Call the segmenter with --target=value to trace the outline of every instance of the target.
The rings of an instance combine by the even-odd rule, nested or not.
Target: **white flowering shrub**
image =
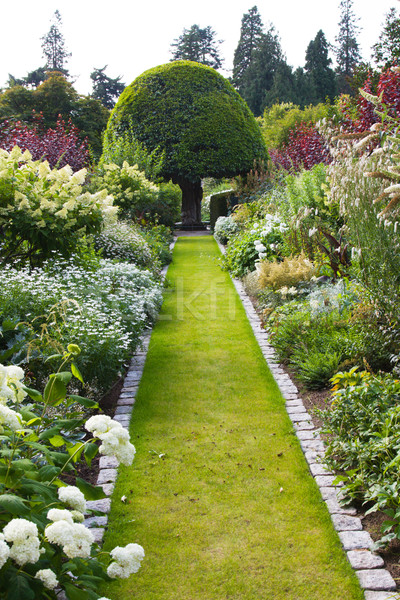
[[[90,514],[85,501],[105,498],[102,488],[93,486],[78,477],[77,467],[82,459],[89,465],[98,452],[110,456],[127,465],[132,463],[135,453],[127,431],[117,422],[103,415],[94,415],[85,422],[85,410],[97,408],[97,404],[89,399],[68,394],[67,387],[73,377],[82,378],[76,363],[80,350],[76,344],[71,344],[62,358],[60,369],[50,377],[42,394],[23,385],[24,372],[20,367],[0,365],[0,426],[1,434],[0,457],[0,599],[11,600],[56,599],[62,590],[71,599],[94,600],[100,598],[97,591],[100,581],[118,577],[125,578],[137,572],[144,557],[144,549],[136,543],[116,547],[109,553],[99,548],[90,529],[84,523],[85,515]],[[74,478],[74,485],[66,485],[63,473],[68,473],[69,482]]]
[[[0,271],[0,304],[2,308],[2,319],[7,319],[15,324],[26,322],[24,329],[31,356],[35,357],[35,344],[40,343],[44,333],[62,350],[72,338],[81,346],[82,353],[77,360],[81,369],[85,371],[87,383],[90,387],[102,391],[108,390],[124,363],[133,352],[145,327],[154,321],[162,301],[162,287],[151,273],[128,263],[117,263],[104,259],[90,270],[84,269],[71,258],[67,260],[59,258],[46,262],[43,267],[31,271],[27,268],[14,269],[10,264]],[[39,344],[40,354],[54,354],[54,344],[46,348]],[[21,350],[20,361],[24,357]],[[28,351],[25,346],[25,358]]]
[[[101,254],[103,258],[117,259],[133,263],[139,267],[152,269],[157,261],[154,253],[136,226],[131,223],[123,221],[117,221],[116,223],[110,224],[104,227],[103,231],[94,237],[94,243],[96,250],[101,250]]]
[[[99,190],[106,188],[113,197],[115,203],[120,209],[120,216],[125,219],[131,219],[139,216],[147,211],[152,204],[158,200],[159,188],[147,179],[144,172],[140,171],[137,165],[131,166],[125,160],[121,167],[114,163],[101,165],[91,180],[91,185],[92,189]]]
[[[242,277],[248,273],[255,270],[257,261],[264,259],[280,258],[285,250],[284,243],[284,234],[287,228],[278,216],[266,213],[260,220],[256,218],[250,221],[245,229],[241,230],[238,234],[231,237],[228,243],[224,260],[224,266],[234,277]]]
[[[2,236],[0,247],[0,256],[5,260],[17,257],[29,258],[31,264],[36,264],[51,255],[52,250],[57,250],[66,255],[74,251],[79,240],[85,235],[100,231],[104,222],[115,217],[117,210],[109,193],[104,188],[93,194],[83,189],[86,176],[86,168],[74,173],[68,165],[60,169],[50,169],[48,162],[32,161],[29,151],[23,152],[16,146],[10,153],[0,148],[0,229]]]
[[[222,216],[217,219],[214,228],[214,235],[217,240],[222,244],[226,244],[229,239],[233,235],[239,230],[239,225],[229,216],[226,217]]]

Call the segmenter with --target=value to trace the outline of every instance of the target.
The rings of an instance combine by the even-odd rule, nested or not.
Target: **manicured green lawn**
[[[218,265],[219,250],[212,237],[179,238],[167,277],[172,287],[167,291],[161,315],[153,333],[131,425],[131,438],[138,451],[132,467],[121,468],[115,492],[105,544],[106,549],[132,542],[144,545],[146,556],[139,572],[127,580],[118,580],[102,589],[101,594],[118,600],[361,600],[363,595],[334,530],[326,507],[312,478],[285,410],[284,401],[267,367],[232,283]],[[127,496],[128,504],[120,502],[123,495]]]

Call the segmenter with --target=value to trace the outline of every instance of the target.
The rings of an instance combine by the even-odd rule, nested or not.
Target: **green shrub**
[[[353,372],[347,377],[339,373],[334,379],[335,387],[333,394],[333,400],[330,407],[317,413],[323,421],[323,432],[329,435],[326,451],[326,459],[329,466],[344,474],[341,478],[344,483],[344,491],[348,500],[355,500],[362,503],[372,503],[371,510],[400,509],[400,501],[398,490],[398,471],[400,460],[398,450],[400,442],[400,382],[389,375],[379,376],[372,376],[368,373],[355,373]]]
[[[201,219],[202,178],[210,176],[216,178],[229,177],[248,172],[252,167],[254,160],[267,160],[267,152],[258,124],[247,105],[230,83],[213,69],[205,65],[191,61],[179,60],[146,71],[124,90],[111,114],[105,134],[105,145],[106,149],[118,135],[132,136],[132,140],[138,140],[150,154],[158,149],[164,154],[160,176],[179,184],[182,190],[182,222],[186,225],[199,224]]]
[[[232,192],[231,190],[225,190],[211,195],[209,204],[210,216],[210,228],[212,232],[219,217],[226,217],[228,214],[228,202]]]
[[[16,269],[8,265],[0,271],[0,301],[2,322],[23,323],[22,329],[17,330],[24,335],[24,356],[19,348],[17,358],[29,364],[37,377],[48,374],[48,367],[42,358],[54,354],[55,349],[62,352],[72,338],[83,349],[77,361],[86,376],[86,381],[92,393],[104,393],[116,379],[139,342],[139,338],[145,327],[155,319],[161,302],[161,288],[153,274],[128,263],[116,263],[107,259],[101,259],[90,269],[82,267],[71,257],[68,261],[60,258],[47,261],[43,268],[37,268],[31,271],[27,268]],[[7,358],[12,362],[16,359],[14,354]]]
[[[0,365],[1,395],[1,432],[2,450],[0,460],[1,479],[0,584],[1,597],[28,600],[39,598],[54,600],[63,592],[69,598],[98,598],[98,584],[115,577],[128,576],[137,570],[144,555],[143,548],[135,543],[124,547],[125,561],[124,568],[120,565],[121,560],[113,551],[107,552],[96,543],[93,533],[83,522],[86,514],[91,512],[86,502],[105,498],[104,491],[79,477],[78,467],[82,468],[83,460],[90,469],[94,457],[99,453],[116,458],[116,462],[131,465],[136,450],[129,440],[129,434],[119,423],[104,415],[87,416],[89,411],[99,407],[96,402],[69,392],[74,382],[84,381],[75,361],[81,349],[75,344],[69,344],[66,353],[59,357],[61,363],[57,372],[50,375],[42,393],[23,384],[24,372],[20,367]],[[133,566],[127,569],[127,553]]]
[[[289,141],[289,132],[301,123],[315,123],[322,119],[332,115],[332,112],[340,112],[329,105],[321,103],[315,106],[311,105],[302,109],[298,106],[292,103],[280,103],[266,108],[261,119],[261,130],[265,141],[268,148],[279,148]]]
[[[336,352],[323,352],[315,351],[305,356],[302,353],[301,357],[293,359],[292,364],[297,367],[297,376],[305,385],[309,390],[323,389],[328,387],[330,380],[337,371],[342,359],[341,355]]]

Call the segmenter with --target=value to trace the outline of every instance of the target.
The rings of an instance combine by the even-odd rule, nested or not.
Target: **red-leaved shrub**
[[[82,141],[79,137],[79,132],[69,118],[68,125],[60,116],[54,129],[43,130],[41,115],[37,115],[32,126],[20,121],[15,122],[7,120],[0,124],[0,148],[10,151],[14,146],[18,146],[22,151],[29,150],[33,160],[47,160],[52,168],[56,166],[60,168],[69,164],[74,172],[90,165],[90,157],[87,140]]]
[[[270,158],[276,167],[285,169],[289,171],[299,171],[302,169],[310,170],[314,165],[321,163],[327,164],[331,162],[331,156],[327,145],[313,123],[305,123],[303,122],[296,125],[296,127],[289,132],[289,141],[279,149],[269,149]]]

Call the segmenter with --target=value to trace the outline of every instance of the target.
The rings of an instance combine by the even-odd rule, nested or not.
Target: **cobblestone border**
[[[129,430],[130,421],[145,363],[151,337],[152,329],[150,329],[141,336],[139,348],[136,352],[132,359],[126,375],[124,381],[117,403],[115,413],[113,419],[121,424],[125,429]],[[101,512],[104,516],[89,516],[85,519],[84,524],[89,527],[94,536],[95,540],[98,544],[102,543],[108,524],[108,517],[111,507],[111,496],[113,492],[118,474],[118,463],[115,457],[101,456],[99,462],[99,471],[96,484],[102,487],[107,497],[100,500],[86,502],[87,509]],[[168,264],[161,270],[161,281],[164,282],[168,268]],[[170,245],[171,253],[177,240],[175,236],[173,241]]]
[[[257,341],[270,370],[285,400],[287,413],[293,424],[294,428],[312,475],[328,508],[334,527],[338,534],[344,550],[351,565],[355,571],[365,596],[365,600],[400,600],[400,594],[396,593],[396,584],[389,571],[384,568],[384,562],[382,558],[371,551],[373,541],[369,533],[363,530],[361,519],[355,516],[356,510],[351,507],[342,507],[339,502],[340,498],[340,485],[333,485],[335,475],[324,467],[321,460],[325,452],[325,446],[319,432],[306,409],[296,387],[289,376],[279,365],[275,352],[268,340],[268,333],[263,329],[258,315],[240,280],[230,277],[240,298]],[[217,242],[222,253],[226,250]]]

